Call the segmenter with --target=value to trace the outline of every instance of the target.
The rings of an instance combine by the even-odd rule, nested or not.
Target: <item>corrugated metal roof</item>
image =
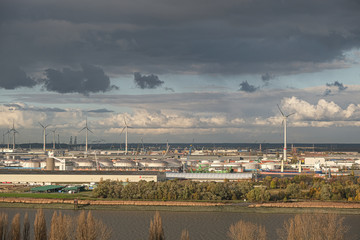
[[[178,173],[166,172],[166,178],[170,178],[172,179],[176,178],[183,179],[211,179],[216,180],[227,179],[231,180],[244,179],[252,179],[252,173]]]
[[[43,186],[32,188],[31,187],[31,191],[42,192],[50,190],[55,190],[64,188],[66,186],[56,185],[45,185],[47,186]]]

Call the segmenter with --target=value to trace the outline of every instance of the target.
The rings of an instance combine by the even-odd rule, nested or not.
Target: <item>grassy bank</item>
[[[73,204],[56,203],[50,204],[43,204],[21,203],[12,203],[0,202],[0,208],[26,208],[35,209],[42,208],[46,209],[87,210],[98,210],[121,211],[162,211],[185,212],[225,212],[244,213],[267,214],[288,214],[311,213],[326,213],[347,214],[356,215],[360,214],[360,209],[352,209],[330,208],[290,208],[282,207],[284,208],[264,207],[253,207],[233,205],[215,206],[160,206],[152,205],[154,206],[132,205],[80,205],[75,209]]]

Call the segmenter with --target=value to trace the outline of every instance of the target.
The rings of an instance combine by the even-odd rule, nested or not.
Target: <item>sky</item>
[[[38,0],[1,0],[0,5],[0,129],[3,137],[0,142],[8,142],[6,132],[14,126],[19,133],[16,138],[19,143],[42,142],[42,128],[39,123],[47,125],[48,143],[55,129],[62,142],[68,143],[71,135],[78,138],[78,143],[85,143],[85,131],[80,131],[87,123],[90,130],[89,142],[123,143],[125,121],[129,128],[129,142],[136,143],[142,141],[152,143],[174,142],[189,143],[193,142],[206,143],[271,143],[282,142],[283,136],[282,116],[277,104],[285,115],[295,113],[288,118],[288,143],[360,143],[360,19],[360,2],[356,0],[225,0],[185,0],[181,1],[167,0],[66,0],[60,1]]]

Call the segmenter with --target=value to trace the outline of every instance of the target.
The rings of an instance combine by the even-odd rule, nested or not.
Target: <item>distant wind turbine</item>
[[[20,133],[15,129],[14,124],[14,119],[13,121],[13,125],[12,129],[9,130],[9,134],[11,131],[13,134],[13,150],[15,150],[15,134],[18,133]]]
[[[128,128],[132,128],[129,126],[128,127],[126,120],[124,116],[125,130],[125,153],[127,156],[128,152]]]
[[[44,126],[44,125],[39,122],[40,125],[43,129],[43,150],[45,153],[46,149],[46,129],[49,125]]]
[[[281,162],[281,172],[285,171],[284,170],[284,161],[287,161],[287,131],[286,133],[287,127],[287,118],[296,113],[292,113],[287,115],[284,114],[279,106],[280,105],[277,105],[279,110],[282,115],[283,119],[284,131],[284,143],[283,154],[283,158]]]
[[[52,129],[53,135],[53,148],[55,151],[56,145],[55,147],[55,142],[56,130],[58,129],[54,129],[53,131]]]
[[[88,131],[92,133],[94,133],[88,128],[87,119],[86,117],[86,123],[85,127],[80,130],[79,132],[84,131],[82,130],[86,130],[86,138],[85,151],[87,154],[88,150]]]

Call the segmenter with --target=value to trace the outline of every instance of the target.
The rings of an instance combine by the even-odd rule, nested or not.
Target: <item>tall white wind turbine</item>
[[[85,151],[87,154],[88,150],[88,131],[92,133],[94,133],[88,128],[87,119],[86,117],[86,123],[84,128],[83,128],[78,132],[84,131],[82,130],[86,130],[86,138]]]
[[[53,135],[53,148],[55,151],[55,146],[56,148],[55,143],[56,130],[58,129],[54,129],[53,131],[52,129]]]
[[[279,106],[280,105],[277,105],[279,110],[282,115],[283,119],[284,131],[284,143],[283,154],[283,158],[281,162],[281,172],[285,171],[284,170],[284,161],[287,161],[287,131],[286,133],[287,127],[287,118],[296,113],[292,113],[287,115],[284,114]]]
[[[49,125],[44,126],[44,125],[39,122],[40,125],[43,129],[43,150],[45,153],[46,149],[46,129]]]
[[[13,134],[13,150],[15,150],[15,134],[18,133],[20,133],[15,129],[14,124],[14,119],[13,121],[13,125],[12,129],[9,130],[9,134],[11,131]]]
[[[125,153],[127,156],[128,152],[128,128],[132,128],[129,126],[128,127],[126,120],[124,116],[124,120],[125,128],[124,126],[125,130]]]

